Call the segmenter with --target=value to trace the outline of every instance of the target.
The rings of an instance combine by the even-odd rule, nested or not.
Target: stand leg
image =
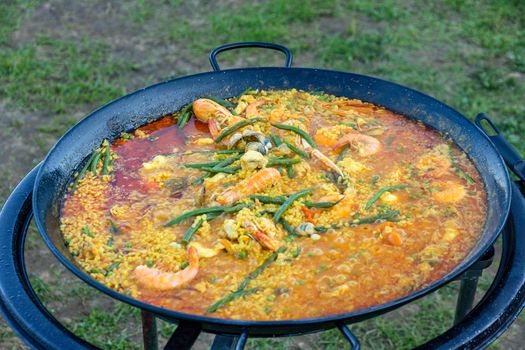
[[[163,350],[190,350],[193,345],[201,332],[200,324],[187,321],[180,321],[176,329],[168,341]]]
[[[454,321],[454,325],[458,324],[471,310],[474,302],[478,282],[478,278],[479,274],[474,276],[466,276],[461,280],[460,289],[457,301]],[[479,271],[480,276],[482,271]]]
[[[213,343],[211,347],[212,350],[232,350],[238,339],[238,338],[234,336],[224,335],[216,335],[214,339]]]
[[[494,247],[492,245],[482,256],[477,262],[473,264],[471,268],[458,278],[461,282],[456,307],[454,323],[455,325],[462,321],[465,316],[470,312],[473,306],[479,277],[482,275],[483,270],[489,267],[492,263],[495,253]]]
[[[157,333],[156,320],[154,316],[150,313],[146,311],[142,310],[141,312],[143,336],[144,350],[158,350],[158,344]]]

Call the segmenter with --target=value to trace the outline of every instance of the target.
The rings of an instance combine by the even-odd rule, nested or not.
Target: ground
[[[0,3],[0,150],[1,169],[0,203],[4,202],[20,178],[42,159],[58,137],[94,108],[126,93],[158,81],[209,70],[207,55],[210,49],[223,43],[254,40],[275,42],[288,46],[295,55],[294,66],[329,68],[377,76],[413,87],[444,101],[471,119],[481,110],[491,116],[513,144],[525,155],[525,3],[518,1],[469,1],[449,0],[440,2],[394,1],[371,2],[367,1],[274,0],[245,3],[238,0],[202,1],[130,1],[125,4],[93,0],[80,2],[61,0],[13,0]],[[105,349],[140,349],[140,313],[89,288],[67,271],[53,257],[32,226],[27,245],[26,260],[34,289],[54,315],[76,334]],[[350,326],[366,349],[406,349],[422,343],[451,326],[458,284],[454,283],[413,304],[378,318]],[[249,341],[249,348],[268,349],[339,349],[343,343],[340,335],[335,330],[322,333],[285,339]],[[219,57],[223,66],[281,65],[282,57],[277,54],[251,49],[226,53]],[[525,318],[520,317],[508,331],[492,346],[496,349],[524,349]],[[24,345],[4,322],[0,322],[0,348],[24,349]],[[162,342],[168,337],[175,326],[163,322],[159,325]],[[493,267],[481,280],[478,298],[489,285]],[[195,347],[200,350],[209,346],[212,337],[202,336]]]

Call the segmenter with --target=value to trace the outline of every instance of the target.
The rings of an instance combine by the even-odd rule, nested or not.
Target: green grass
[[[208,70],[207,55],[211,48],[227,42],[260,40],[277,42],[293,49],[296,65],[329,68],[377,76],[416,88],[445,102],[471,119],[481,110],[491,116],[510,141],[525,155],[525,8],[521,1],[498,1],[448,0],[439,2],[397,1],[369,1],[273,0],[253,2],[218,2],[148,1],[134,0],[120,7],[115,4],[118,14],[105,11],[87,16],[102,16],[105,22],[115,22],[123,28],[116,38],[120,40],[129,39],[133,47],[117,46],[114,31],[91,27],[92,31],[81,32],[85,27],[79,26],[81,40],[66,33],[37,31],[28,39],[17,41],[16,31],[32,20],[33,13],[42,8],[44,1],[13,1],[0,4],[0,104],[21,114],[21,121],[12,121],[3,131],[4,137],[27,126],[23,119],[24,114],[37,113],[43,117],[31,138],[37,147],[45,147],[41,139],[55,139],[87,112],[126,92],[128,86],[141,86],[173,76]],[[100,295],[61,271],[47,276],[31,275],[32,285],[51,311],[61,314],[66,303],[79,302],[82,310],[78,315],[65,317],[64,321],[71,330],[100,347],[113,349],[136,348],[140,324],[137,311],[125,305],[115,304],[106,307],[90,302],[101,299]],[[458,284],[454,283],[408,307],[387,315],[349,326],[367,349],[405,349],[422,343],[451,326]],[[237,50],[222,54],[219,59],[221,66],[282,65],[282,56],[263,50]],[[302,344],[303,338],[248,340],[249,349],[287,349]],[[321,349],[340,349],[345,342],[336,330],[305,338]],[[0,326],[0,347],[12,347],[13,333]],[[168,339],[175,326],[159,320],[159,334]],[[28,243],[30,253],[45,249],[32,237]],[[524,315],[515,324],[518,330],[508,333],[509,339],[523,330]],[[490,284],[490,278],[482,277],[479,290],[486,290]],[[504,339],[494,348],[505,348]],[[76,28],[76,23],[66,23],[68,28]],[[146,59],[134,56],[139,51]]]
[[[85,39],[77,43],[45,37],[38,37],[33,43],[14,48],[9,48],[0,52],[0,97],[20,107],[22,106],[33,111],[45,109],[58,114],[66,112],[70,107],[103,102],[121,95],[125,92],[118,80],[118,71],[124,67],[113,60],[106,44]]]
[[[129,349],[139,349],[141,348],[136,339],[131,339],[131,335],[136,337],[140,334],[140,328],[136,327],[140,316],[140,310],[124,304],[118,304],[110,310],[106,310],[101,308],[95,308],[86,316],[69,323],[67,327],[77,335],[98,347],[120,350]],[[136,320],[133,329],[128,328],[130,318]]]

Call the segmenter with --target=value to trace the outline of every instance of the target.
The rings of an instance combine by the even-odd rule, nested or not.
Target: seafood
[[[298,135],[297,134],[295,142],[296,146],[302,147],[310,156],[318,160],[324,167],[333,171],[344,179],[345,175],[342,171],[329,157],[325,155],[318,149],[311,146],[305,139]],[[297,124],[295,126],[307,132],[306,127],[301,123],[297,121],[290,121],[283,123],[294,126],[293,123]]]
[[[260,191],[271,186],[280,180],[281,176],[278,170],[274,168],[265,168],[247,178],[240,183],[228,189],[220,194],[217,199],[218,202],[224,205],[230,205],[245,197]]]
[[[234,116],[227,108],[209,99],[202,98],[195,101],[192,103],[193,112],[198,120],[208,124],[210,132],[213,138],[215,138],[219,136],[223,129],[245,119],[238,116]]]
[[[229,148],[233,148],[236,144],[242,140],[256,140],[260,144],[259,149],[261,149],[263,154],[266,154],[272,147],[271,141],[261,133],[250,129],[247,129],[242,132],[235,133],[231,136],[227,144]]]
[[[269,103],[269,101],[267,100],[257,100],[257,101],[250,103],[246,108],[245,113],[245,117],[249,119],[252,118],[259,116],[259,114],[258,107],[265,104]]]
[[[341,169],[328,157],[322,153],[319,149],[315,149],[312,147],[303,139],[302,142],[303,147],[310,156],[318,160],[324,167],[333,171],[338,175],[342,177],[344,179],[345,175]]]
[[[278,248],[278,243],[272,238],[268,235],[261,231],[261,230],[257,225],[250,221],[246,220],[243,224],[243,225],[258,242],[265,248],[274,251]]]
[[[381,142],[377,139],[371,136],[365,135],[355,131],[348,133],[344,136],[336,143],[333,146],[334,150],[340,148],[346,145],[350,145],[358,150],[359,154],[364,157],[369,156],[375,154],[380,151],[381,147]]]
[[[223,121],[232,117],[233,116],[229,110],[223,106],[209,99],[202,98],[194,101],[192,105],[193,112],[198,120],[204,123],[208,123],[212,119]]]
[[[295,230],[296,233],[301,236],[306,236],[313,235],[315,232],[315,228],[313,224],[309,222],[303,222],[305,223],[301,223]]]
[[[453,203],[458,202],[464,198],[466,194],[466,190],[464,186],[456,182],[450,181],[444,181],[446,182],[441,182],[437,184],[438,191],[432,193],[432,197],[436,200],[443,203]]]
[[[231,240],[237,239],[239,235],[238,234],[235,227],[235,220],[229,219],[228,219],[224,221],[223,226],[223,230],[227,238]]]
[[[268,163],[268,159],[261,154],[260,152],[251,150],[249,150],[241,157],[240,162],[241,160],[241,166],[243,169],[254,170],[258,168],[264,168],[267,164]]]
[[[179,271],[175,273],[165,272],[155,268],[151,268],[144,265],[140,265],[135,268],[134,273],[135,277],[139,283],[146,288],[162,291],[174,289],[182,286],[188,283],[196,277],[199,267],[199,256],[196,248],[190,246],[187,250],[189,266],[183,270]]]

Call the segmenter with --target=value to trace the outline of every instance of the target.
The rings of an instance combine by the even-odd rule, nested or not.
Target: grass
[[[416,88],[445,102],[472,119],[480,110],[491,116],[510,141],[525,155],[525,8],[520,1],[499,1],[447,0],[439,2],[391,1],[372,2],[368,1],[274,0],[251,2],[230,1],[226,2],[134,1],[95,13],[76,11],[56,1],[14,1],[0,3],[0,107],[20,115],[20,120],[10,120],[1,133],[6,140],[14,133],[23,133],[28,126],[25,115],[38,114],[41,118],[29,137],[44,154],[47,146],[89,111],[132,89],[171,77],[210,69],[206,60],[210,49],[226,42],[245,41],[273,41],[292,48],[297,66],[313,66],[350,71],[377,76]],[[72,331],[98,346],[109,349],[138,348],[140,323],[135,309],[106,299],[69,275],[55,262],[49,274],[39,270],[31,275],[32,286],[46,304]],[[350,326],[366,348],[381,349],[403,349],[419,345],[452,325],[453,309],[458,286],[454,283],[396,312]],[[329,331],[322,334],[284,339],[249,340],[247,347],[261,349],[288,349],[292,347],[340,349],[345,343],[337,331]],[[282,56],[263,50],[239,50],[220,54],[221,66],[282,65]],[[493,347],[505,349],[507,341],[519,342],[525,320],[522,315],[513,328]],[[5,326],[0,326],[0,348],[20,347],[13,333]],[[33,233],[28,242],[28,250],[33,254],[45,256],[47,250]],[[175,326],[159,320],[159,333],[164,339],[168,338]],[[17,35],[33,22],[39,27],[24,37]],[[52,30],[58,20],[73,32]],[[479,290],[486,290],[490,284],[490,278],[482,277]],[[44,21],[49,2],[56,16]],[[79,312],[71,314],[64,305],[73,303]],[[1,174],[12,174],[12,167],[5,166]],[[83,13],[87,18],[75,17],[75,13]],[[116,24],[105,28],[102,23]]]
[[[118,82],[114,73],[123,67],[112,59],[106,44],[85,39],[76,43],[42,36],[38,36],[34,42],[14,48],[8,48],[0,52],[0,97],[17,106],[23,106],[33,111],[45,109],[57,115],[66,112],[69,106],[99,103],[122,95],[125,91]]]

